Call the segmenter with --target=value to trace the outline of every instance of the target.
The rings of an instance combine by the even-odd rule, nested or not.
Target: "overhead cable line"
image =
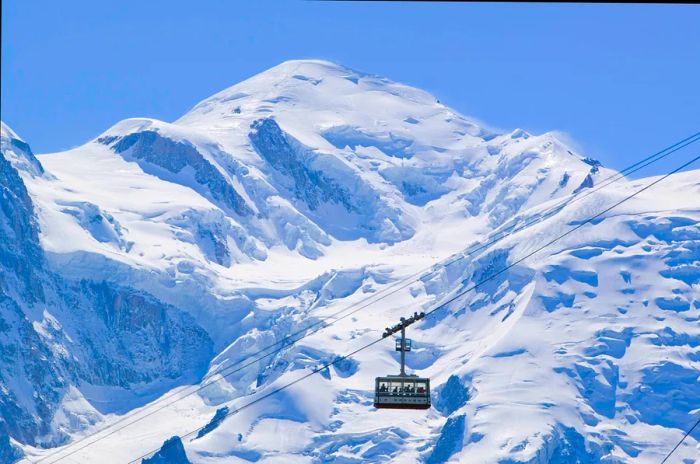
[[[183,394],[182,390],[174,391],[149,404],[146,409],[128,414],[100,430],[86,436],[68,445],[67,449],[73,447],[130,419],[135,418],[131,422],[99,438],[60,457],[48,464],[53,464],[87,447],[188,397],[266,358],[274,355],[303,339],[320,331],[406,288],[419,280],[424,279],[470,256],[511,235],[543,221],[559,211],[564,207],[591,195],[619,180],[665,158],[670,155],[700,140],[700,132],[697,132],[605,178],[594,188],[582,190],[562,199],[542,213],[519,225],[514,221],[510,226],[497,230],[486,242],[469,247],[467,251],[453,255],[392,284],[378,293],[352,304],[287,335],[279,340],[239,360],[235,363],[223,366],[207,374],[198,385],[193,385],[190,391]],[[264,354],[232,371],[226,372],[251,358],[262,354],[279,345],[278,349]],[[39,464],[64,452],[66,447],[35,462]],[[157,405],[156,409],[138,417],[133,417]],[[339,315],[365,302],[363,305],[344,315]],[[180,394],[180,396],[160,406],[160,404]],[[213,378],[210,382],[201,384]]]
[[[542,245],[498,271],[464,290],[459,292],[447,300],[440,303],[432,309],[425,312],[425,318],[452,303],[469,292],[474,290],[517,265],[586,225],[591,223],[605,214],[629,200],[689,166],[700,159],[700,155],[655,180],[591,217],[579,223],[574,227]],[[351,357],[383,340],[383,336],[358,348],[351,352],[326,363],[302,376],[263,395],[258,397],[239,407],[230,411],[222,417],[221,421],[246,409],[322,371],[335,364]],[[128,463],[133,464],[157,452],[168,445],[152,450]],[[206,425],[183,434],[180,438],[185,439],[203,430]]]
[[[700,423],[700,419],[699,418],[692,427],[686,432],[682,438],[666,456],[660,464],[665,464],[670,457],[692,432]]]

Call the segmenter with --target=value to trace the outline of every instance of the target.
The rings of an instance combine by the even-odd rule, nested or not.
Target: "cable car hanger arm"
[[[414,312],[414,314],[407,319],[405,318],[401,318],[401,322],[392,327],[387,327],[383,333],[382,338],[385,338],[400,331],[405,328],[419,320],[425,317],[425,312]]]

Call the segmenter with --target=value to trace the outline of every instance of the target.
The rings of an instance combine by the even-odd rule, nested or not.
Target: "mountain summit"
[[[368,342],[403,315],[430,308],[481,281],[631,193],[648,180],[603,182],[617,173],[576,152],[551,133],[536,136],[520,129],[505,133],[490,132],[422,90],[320,60],[287,61],[203,100],[174,123],[138,117],[119,122],[90,142],[65,152],[33,156],[29,145],[3,124],[1,141],[0,254],[0,432],[0,457],[36,459],[77,449],[73,441],[133,414],[154,414],[71,455],[73,462],[124,462],[167,443],[177,443],[178,457],[195,463],[240,461],[359,462],[656,462],[689,425],[700,403],[698,352],[699,284],[698,171],[681,173],[467,293],[411,328],[414,347],[407,368],[431,379],[434,409],[420,415],[376,411],[370,406],[374,377],[396,371],[397,361],[389,340],[227,419],[228,412]],[[257,351],[330,321],[334,323],[264,358]],[[194,383],[196,392],[161,410],[162,396],[183,393]],[[194,440],[175,437],[207,423]],[[359,307],[351,318],[338,318],[338,310]],[[692,459],[693,449],[682,448],[678,454]]]

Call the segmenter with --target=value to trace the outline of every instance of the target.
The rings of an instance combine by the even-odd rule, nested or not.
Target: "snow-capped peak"
[[[0,456],[16,455],[19,447],[33,457],[53,452],[41,448],[66,443],[77,434],[143,405],[145,420],[75,453],[74,462],[126,462],[164,442],[177,444],[178,455],[193,462],[327,460],[426,461],[535,462],[544,456],[575,457],[581,462],[653,460],[698,406],[696,338],[698,314],[697,228],[696,173],[681,176],[657,197],[647,194],[555,247],[498,275],[497,279],[461,297],[410,330],[416,343],[408,367],[431,378],[436,409],[407,421],[395,415],[370,411],[373,377],[395,371],[391,342],[371,348],[236,416],[224,419],[254,394],[262,394],[381,335],[378,330],[414,310],[426,309],[489,276],[634,188],[625,179],[573,206],[572,197],[614,173],[571,149],[553,133],[538,135],[520,129],[494,134],[418,89],[321,60],[287,61],[207,98],[174,123],[139,117],[120,121],[83,147],[40,157],[48,173],[40,176],[29,147],[3,124],[2,149],[8,194],[0,195],[0,226],[9,240],[0,240],[0,306],[1,348],[20,357],[0,357],[0,410],[13,441],[0,439]],[[214,375],[322,319],[335,322],[268,359],[264,357],[225,377]],[[211,385],[172,407],[147,416],[148,403],[172,389],[197,381],[209,370]],[[413,283],[350,318],[336,318],[336,310],[360,304],[427,266],[434,266]],[[486,244],[493,233],[534,218],[543,219],[500,242],[469,252],[468,243]],[[680,386],[686,402],[664,402],[669,380]],[[208,421],[206,431],[193,439],[168,438]],[[433,264],[453,252],[463,256],[448,267]]]
[[[12,130],[4,121],[0,121],[0,143],[2,155],[12,164],[14,168],[28,173],[33,176],[40,176],[45,173],[41,164],[33,154],[29,145]]]

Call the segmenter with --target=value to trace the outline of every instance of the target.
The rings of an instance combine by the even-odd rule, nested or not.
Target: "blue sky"
[[[493,127],[507,129],[521,127],[536,133],[555,129],[569,134],[588,155],[619,168],[700,129],[700,7],[692,5],[484,4],[371,3],[279,1],[234,2],[222,0],[97,2],[85,0],[3,1],[2,72],[2,117],[39,153],[61,150],[84,143],[122,118],[144,116],[173,121],[203,98],[282,61],[299,58],[326,58],[361,71],[382,75],[432,92],[444,103]]]

